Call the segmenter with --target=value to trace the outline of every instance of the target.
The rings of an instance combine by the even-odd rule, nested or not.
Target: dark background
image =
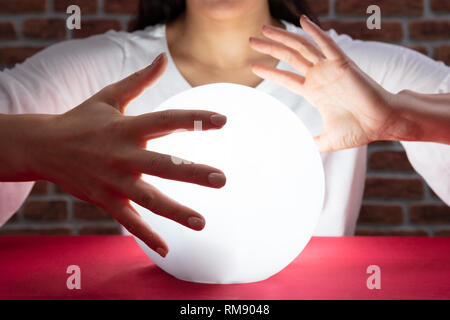
[[[400,144],[387,142],[379,142],[369,145],[368,162],[368,171],[363,205],[358,223],[357,235],[403,235],[450,236],[450,208],[437,198],[418,174],[412,169]],[[137,8],[137,0],[0,0],[0,68],[11,67],[49,45],[72,38],[81,38],[113,29],[126,31]],[[324,28],[334,27],[339,33],[345,33],[359,39],[391,42],[411,48],[450,65],[450,0],[309,0],[313,9],[319,16]],[[94,206],[78,200],[51,183],[38,182],[26,202],[7,224],[0,229],[0,235],[63,234],[114,234],[119,232],[119,227],[106,213]],[[82,11],[81,30],[69,31],[65,27],[66,9],[71,4],[79,5]],[[380,6],[382,15],[381,30],[368,30],[365,24],[366,8],[374,3]]]

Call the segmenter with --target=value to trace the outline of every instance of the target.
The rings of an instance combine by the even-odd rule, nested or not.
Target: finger
[[[191,110],[164,110],[166,111],[153,112],[130,118],[128,125],[128,129],[134,137],[146,140],[168,134],[176,130],[202,131],[206,130],[223,128],[227,120],[225,116],[211,111]]]
[[[102,97],[108,103],[115,107],[122,113],[129,102],[141,94],[146,89],[157,82],[164,72],[167,66],[167,58],[165,53],[161,53],[153,62],[151,65],[109,86],[104,90]]]
[[[156,233],[151,228],[131,206],[127,200],[119,200],[109,199],[108,203],[102,207],[108,212],[122,225],[132,234],[142,241],[149,247],[163,257],[165,257],[168,252],[168,247],[164,240]]]
[[[149,184],[140,179],[136,179],[132,184],[130,188],[126,189],[122,189],[123,194],[128,198],[134,202],[156,214],[167,218],[177,222],[185,226],[195,230],[200,230],[204,228],[205,222],[204,218],[200,214],[189,208],[171,199]]]
[[[292,33],[277,27],[269,26],[263,26],[262,32],[264,36],[274,41],[280,42],[289,47],[299,52],[308,60],[315,64],[320,60],[325,58],[325,57],[318,47],[310,40],[297,34]]]
[[[178,181],[192,183],[204,186],[216,188],[220,188],[224,186],[226,182],[226,178],[222,171],[206,165],[200,164],[195,164],[170,155],[144,150],[138,150],[136,154],[130,157],[128,161],[129,168],[135,172],[142,173]]]
[[[299,53],[299,52],[280,43],[275,42],[256,38],[251,37],[250,40],[250,46],[255,50],[262,53],[270,55],[275,58],[281,60],[288,62],[289,64],[301,73],[305,74],[309,68],[313,66],[313,64]]]
[[[300,19],[301,25],[305,32],[309,34],[319,46],[322,51],[327,58],[334,59],[339,59],[345,57],[345,55],[338,45],[332,40],[330,36],[314,23],[310,19],[303,14]]]
[[[264,79],[272,81],[282,86],[287,88],[297,94],[302,95],[303,88],[303,84],[305,80],[303,76],[287,71],[276,69],[256,64],[252,66],[252,71],[257,75]]]

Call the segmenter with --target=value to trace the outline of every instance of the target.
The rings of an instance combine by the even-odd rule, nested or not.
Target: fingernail
[[[224,174],[218,173],[210,173],[208,176],[208,180],[211,186],[216,187],[220,187],[224,186],[226,182],[226,178]]]
[[[221,127],[226,123],[227,119],[225,116],[219,114],[215,114],[210,117],[210,122],[214,125],[218,127]]]
[[[164,249],[160,247],[156,249],[156,252],[162,256],[163,257],[165,257],[167,255],[167,251]]]
[[[204,220],[200,218],[196,217],[190,217],[188,220],[188,225],[192,228],[198,230],[204,229],[203,228],[205,224]]]

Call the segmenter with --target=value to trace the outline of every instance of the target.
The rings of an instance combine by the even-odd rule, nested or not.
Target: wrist
[[[27,170],[28,177],[32,180],[48,180],[48,173],[51,165],[50,163],[52,151],[53,151],[59,146],[53,140],[57,134],[53,129],[57,120],[58,115],[40,114],[31,116],[26,120],[27,129],[25,130],[26,134],[24,136],[24,142],[28,145],[24,161],[24,165]]]
[[[385,129],[385,135],[384,140],[409,141],[422,141],[424,138],[424,131],[419,120],[420,116],[410,105],[411,96],[412,92],[408,90],[403,90],[395,94],[390,94],[390,98],[388,101],[388,107],[390,111],[389,118],[387,121],[388,125]]]

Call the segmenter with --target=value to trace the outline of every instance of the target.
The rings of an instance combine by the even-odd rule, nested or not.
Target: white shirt
[[[156,86],[146,91],[127,108],[144,104],[149,112],[169,97],[191,87],[175,67],[167,46],[164,24],[131,33],[110,31],[105,34],[81,40],[72,40],[53,45],[12,69],[0,73],[0,112],[12,114],[25,113],[62,113],[76,106],[107,85],[117,81],[146,66],[161,52],[168,52],[169,62],[166,73]],[[450,91],[450,68],[441,62],[437,62],[414,51],[390,44],[354,40],[346,35],[339,35],[332,29],[329,34],[346,53],[370,76],[388,90],[394,93],[404,89],[425,93],[442,93]],[[361,204],[366,171],[366,146],[322,155],[326,181],[325,203],[315,235],[337,236],[353,234]],[[430,186],[446,203],[450,205],[450,147],[442,144],[417,142],[403,142],[409,159],[417,172],[421,174]],[[313,135],[318,135],[322,129],[321,117],[318,111],[303,98],[271,82],[264,81],[256,88],[272,95],[290,107],[301,119]],[[22,205],[32,187],[33,182],[2,182],[0,186],[0,226]],[[285,23],[288,31],[306,35],[301,28]],[[294,71],[287,63],[280,62],[277,68]]]

